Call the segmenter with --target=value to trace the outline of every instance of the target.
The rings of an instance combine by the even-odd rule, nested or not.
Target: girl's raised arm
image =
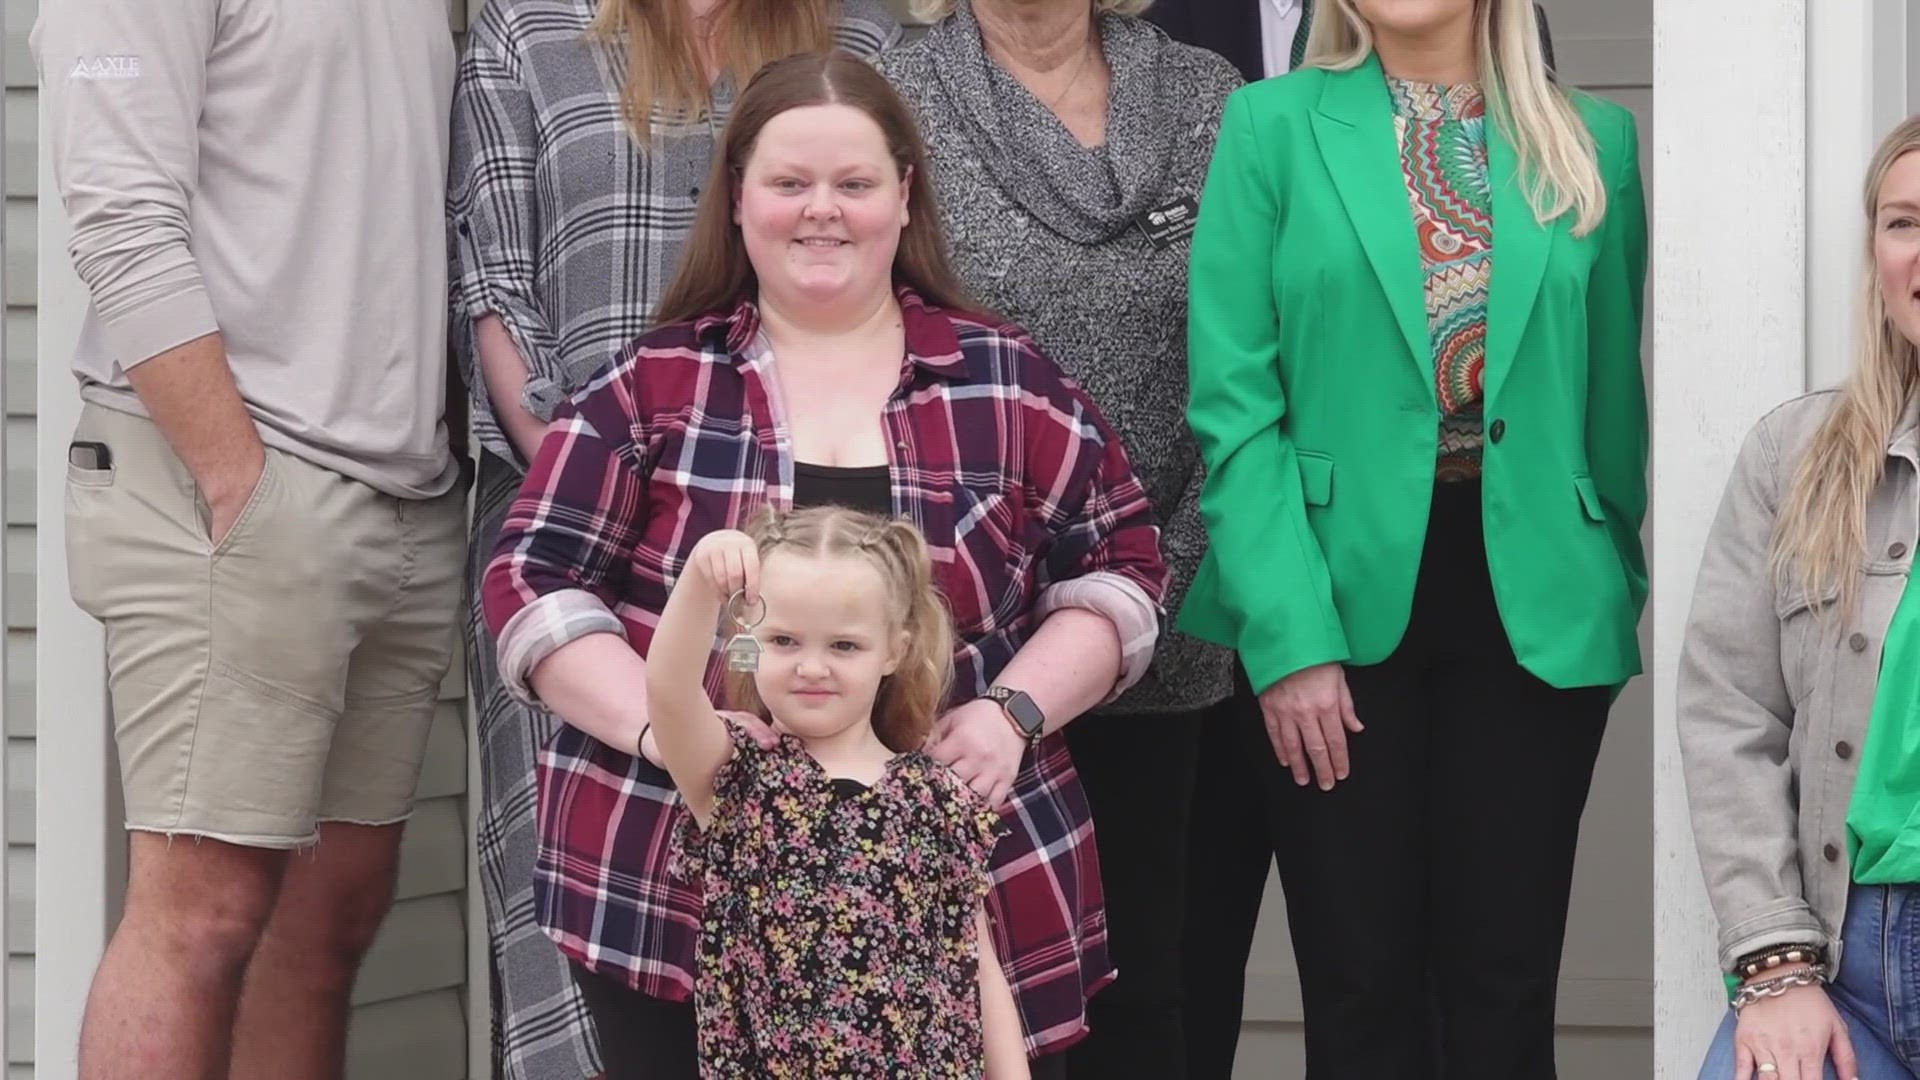
[[[714,778],[733,753],[732,741],[704,688],[704,678],[721,605],[736,592],[744,592],[747,604],[758,604],[759,555],[754,541],[742,532],[723,530],[708,534],[694,547],[662,613],[648,652],[646,690],[652,731],[665,766],[697,822],[704,830],[711,816]]]

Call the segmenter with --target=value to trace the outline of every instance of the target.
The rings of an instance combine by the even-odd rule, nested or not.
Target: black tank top
[[[836,505],[888,517],[893,515],[890,468],[884,465],[868,467],[839,467],[796,462],[793,505],[797,508],[824,505]]]

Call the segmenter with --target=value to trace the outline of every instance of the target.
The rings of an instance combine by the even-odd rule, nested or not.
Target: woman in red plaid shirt
[[[909,519],[926,538],[959,634],[953,693],[926,749],[997,807],[1009,831],[993,853],[989,914],[1037,1077],[1062,1075],[1058,1051],[1086,1034],[1085,1000],[1111,978],[1090,814],[1059,729],[1138,679],[1152,656],[1166,574],[1148,501],[1111,429],[1092,402],[1017,328],[974,310],[948,268],[922,145],[909,111],[880,76],[846,55],[806,55],[768,65],[741,95],[721,141],[680,272],[663,303],[659,324],[558,411],[504,528],[482,591],[487,619],[499,638],[501,674],[514,693],[565,720],[541,754],[536,906],[542,926],[572,962],[602,1038],[611,1079],[696,1076],[691,992],[701,898],[666,870],[670,833],[684,809],[653,749],[643,688],[651,632],[692,547],[710,531],[738,527],[757,508],[836,503]],[[706,674],[710,694],[720,691],[717,659]]]

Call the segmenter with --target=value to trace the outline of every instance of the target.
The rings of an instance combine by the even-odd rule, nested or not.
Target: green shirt
[[[1859,884],[1920,884],[1920,591],[1908,583],[1885,638],[1880,675],[1847,820],[1847,828],[1853,878]]]

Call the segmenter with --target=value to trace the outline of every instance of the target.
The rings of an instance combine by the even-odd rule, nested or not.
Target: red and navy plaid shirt
[[[650,332],[560,409],[505,523],[483,585],[484,611],[506,654],[532,640],[539,656],[589,631],[619,631],[643,656],[675,579],[695,543],[710,530],[740,526],[759,504],[792,505],[792,448],[755,306],[739,308]],[[1036,628],[1040,595],[1060,583],[1106,579],[1160,603],[1167,576],[1149,503],[1115,436],[1093,403],[1018,328],[935,308],[901,290],[907,350],[900,383],[884,408],[895,510],[924,532],[959,633],[953,705],[981,695]],[[571,959],[655,997],[685,1001],[693,985],[700,907],[697,889],[667,873],[668,840],[682,806],[664,770],[562,724],[540,756],[536,906],[541,925]],[[993,854],[991,908],[998,950],[1020,1006],[1030,1052],[1058,1048],[1084,1035],[1086,998],[1113,977],[1089,808],[1062,737],[1054,734],[1026,755],[1004,818],[1010,830]],[[708,689],[719,698],[718,657],[708,669]]]

